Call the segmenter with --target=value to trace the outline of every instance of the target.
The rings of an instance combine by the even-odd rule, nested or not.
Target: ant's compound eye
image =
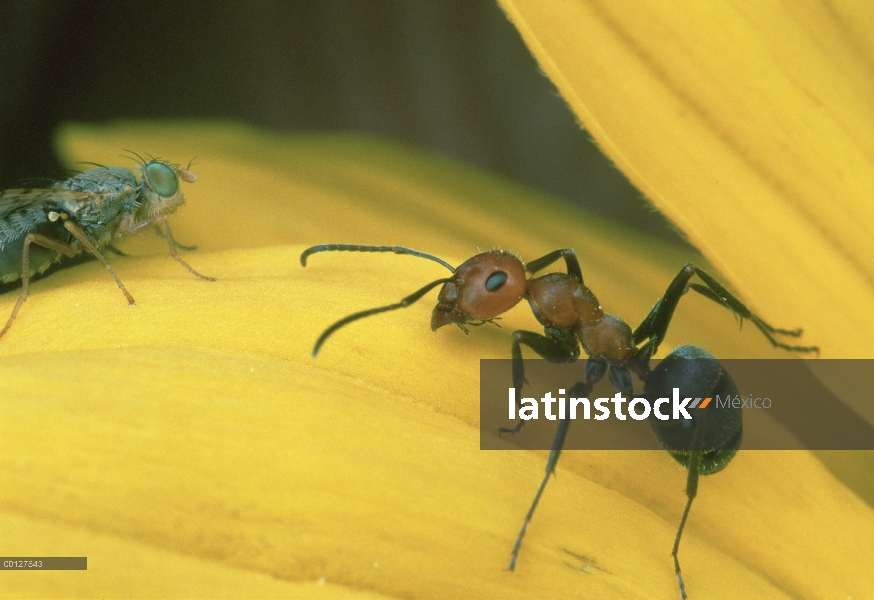
[[[491,274],[487,279],[485,283],[485,289],[490,292],[493,292],[499,289],[506,283],[508,276],[505,272],[501,271],[496,272]]]
[[[178,180],[175,170],[168,165],[160,162],[151,162],[143,168],[144,177],[148,186],[161,197],[169,198],[175,195],[178,190]]]

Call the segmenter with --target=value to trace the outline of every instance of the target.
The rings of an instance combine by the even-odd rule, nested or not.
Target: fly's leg
[[[567,435],[570,422],[569,417],[560,420],[550,453],[546,465],[545,473],[523,522],[512,550],[510,562],[508,566],[508,571],[514,571],[523,539],[527,531],[528,525],[531,521],[535,510],[543,493],[550,476],[553,475]],[[577,382],[570,390],[570,397],[588,397],[593,389],[592,382]]]
[[[80,227],[71,221],[68,220],[64,222],[64,227],[93,255],[98,259],[113,278],[128,301],[130,307],[136,304],[134,299],[120,280],[106,259],[100,252],[87,235]]]
[[[774,347],[796,352],[808,353],[819,352],[818,347],[789,345],[776,340],[775,335],[800,337],[802,330],[788,330],[775,328],[754,314],[737,298],[708,274],[690,263],[684,266],[668,287],[666,291],[640,325],[633,333],[633,342],[637,344],[648,340],[637,353],[637,358],[647,360],[655,354],[664,338],[680,298],[691,289],[730,310],[740,318],[741,322],[746,319],[752,322],[762,333]],[[706,285],[688,283],[694,275],[698,276]]]
[[[132,222],[132,218],[129,217],[122,220],[122,222],[119,226],[114,235],[117,237],[125,237],[136,234],[155,226],[159,223],[165,220],[163,217],[156,217],[134,224]]]
[[[114,234],[118,237],[122,237],[132,235],[140,232],[152,227],[163,225],[166,230],[166,234],[160,234],[168,243],[171,256],[181,264],[193,275],[203,280],[213,282],[217,279],[200,274],[195,270],[185,261],[178,255],[176,244],[169,225],[164,217],[155,217],[125,228],[121,228]]]
[[[179,243],[174,238],[174,243],[177,249],[182,250],[188,252],[197,250],[199,246],[193,245],[184,245]],[[163,231],[159,228],[155,228],[154,230],[158,236],[166,242],[167,238]]]
[[[68,257],[73,257],[78,253],[69,245],[57,239],[40,234],[31,233],[25,236],[23,250],[22,291],[6,324],[0,332],[1,339],[11,327],[21,307],[27,299],[29,288],[29,247],[31,243],[35,243],[46,248],[59,252]]]
[[[196,271],[185,261],[178,255],[175,241],[168,223],[164,219],[160,219],[166,231],[166,240],[168,244],[171,256],[186,268],[193,275],[205,281],[216,282],[215,278],[210,277],[203,275]]]
[[[118,256],[123,257],[130,257],[130,255],[111,244],[110,244],[105,247],[105,250],[107,250]]]

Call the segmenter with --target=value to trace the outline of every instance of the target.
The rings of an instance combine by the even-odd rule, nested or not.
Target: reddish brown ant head
[[[524,265],[517,257],[510,253],[502,251],[489,251],[472,257],[457,268],[452,278],[443,285],[438,297],[438,303],[432,314],[431,326],[433,331],[449,323],[465,324],[469,322],[486,321],[494,318],[515,306],[524,297],[526,290],[526,278]]]
[[[401,246],[371,246],[340,244],[323,244],[308,248],[302,253],[300,259],[302,266],[306,266],[307,258],[312,254],[330,251],[363,252],[388,252],[422,258],[441,264],[452,273],[451,277],[435,280],[395,303],[354,313],[337,321],[323,332],[314,345],[313,356],[317,355],[324,342],[337,330],[351,323],[370,316],[408,307],[438,286],[442,286],[437,305],[432,315],[432,330],[449,323],[457,323],[466,333],[465,324],[479,325],[491,321],[514,306],[524,297],[527,288],[525,267],[517,257],[507,252],[493,251],[482,253],[468,260],[456,269],[438,257]]]

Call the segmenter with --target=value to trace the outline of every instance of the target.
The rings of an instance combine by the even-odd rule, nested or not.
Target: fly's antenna
[[[308,248],[302,254],[300,258],[301,263],[305,268],[307,257],[316,253],[330,251],[371,252],[392,252],[396,254],[409,255],[427,259],[441,264],[453,273],[455,272],[455,268],[436,256],[404,247],[398,246],[372,246],[340,244],[323,244]]]
[[[316,342],[313,349],[312,356],[316,357],[323,343],[337,330],[350,323],[369,316],[402,308],[406,308],[420,299],[431,290],[436,287],[449,281],[449,278],[444,278],[432,282],[397,303],[370,309],[352,314],[338,321],[326,329],[321,335]],[[428,257],[443,263],[438,259],[425,255]],[[301,261],[303,262],[306,255],[306,251]],[[363,250],[366,251],[379,251],[377,250]]]

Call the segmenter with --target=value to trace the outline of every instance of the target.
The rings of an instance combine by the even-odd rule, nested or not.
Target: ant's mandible
[[[351,314],[328,327],[316,341],[313,351],[315,357],[324,343],[334,332],[350,323],[369,316],[410,306],[437,286],[442,286],[431,319],[432,331],[453,322],[467,333],[466,326],[488,324],[526,298],[545,334],[522,330],[514,331],[512,338],[512,377],[517,399],[525,380],[521,347],[525,345],[546,360],[556,363],[573,362],[579,358],[581,346],[588,358],[585,368],[586,381],[576,384],[571,393],[585,396],[606,373],[616,390],[627,397],[634,396],[632,372],[652,390],[662,387],[651,376],[649,361],[662,343],[681,296],[691,289],[731,311],[740,319],[752,322],[774,347],[801,353],[819,353],[818,347],[791,345],[779,341],[778,336],[800,337],[802,330],[776,329],[754,314],[735,296],[708,274],[690,263],[683,267],[635,331],[618,317],[605,313],[592,291],[585,286],[579,261],[572,249],[559,249],[526,264],[509,252],[495,250],[481,253],[469,259],[456,268],[436,256],[399,246],[375,246],[324,244],[305,249],[300,258],[303,267],[310,255],[325,251],[387,252],[424,258],[444,265],[453,275],[432,282],[396,303]],[[714,473],[727,465],[739,446],[742,429],[739,416],[733,437],[706,448],[696,445],[686,452],[669,451],[689,472],[686,493],[688,499],[672,552],[681,595],[686,596],[677,554],[684,525],[697,490],[698,475]],[[509,570],[514,571],[524,535],[549,478],[554,471],[564,443],[570,421],[566,419],[560,422],[546,466],[546,471],[512,549]],[[687,359],[707,359],[718,367],[718,361],[703,350],[692,345],[676,349],[663,363],[669,376],[683,378],[697,369],[689,369]],[[528,277],[563,259],[568,273],[554,272],[538,277]],[[525,422],[520,420],[513,429],[500,429],[501,433],[516,433]],[[695,425],[688,434],[700,438],[704,429]],[[695,275],[704,283],[689,283]],[[656,434],[664,444],[663,433],[656,429]]]

